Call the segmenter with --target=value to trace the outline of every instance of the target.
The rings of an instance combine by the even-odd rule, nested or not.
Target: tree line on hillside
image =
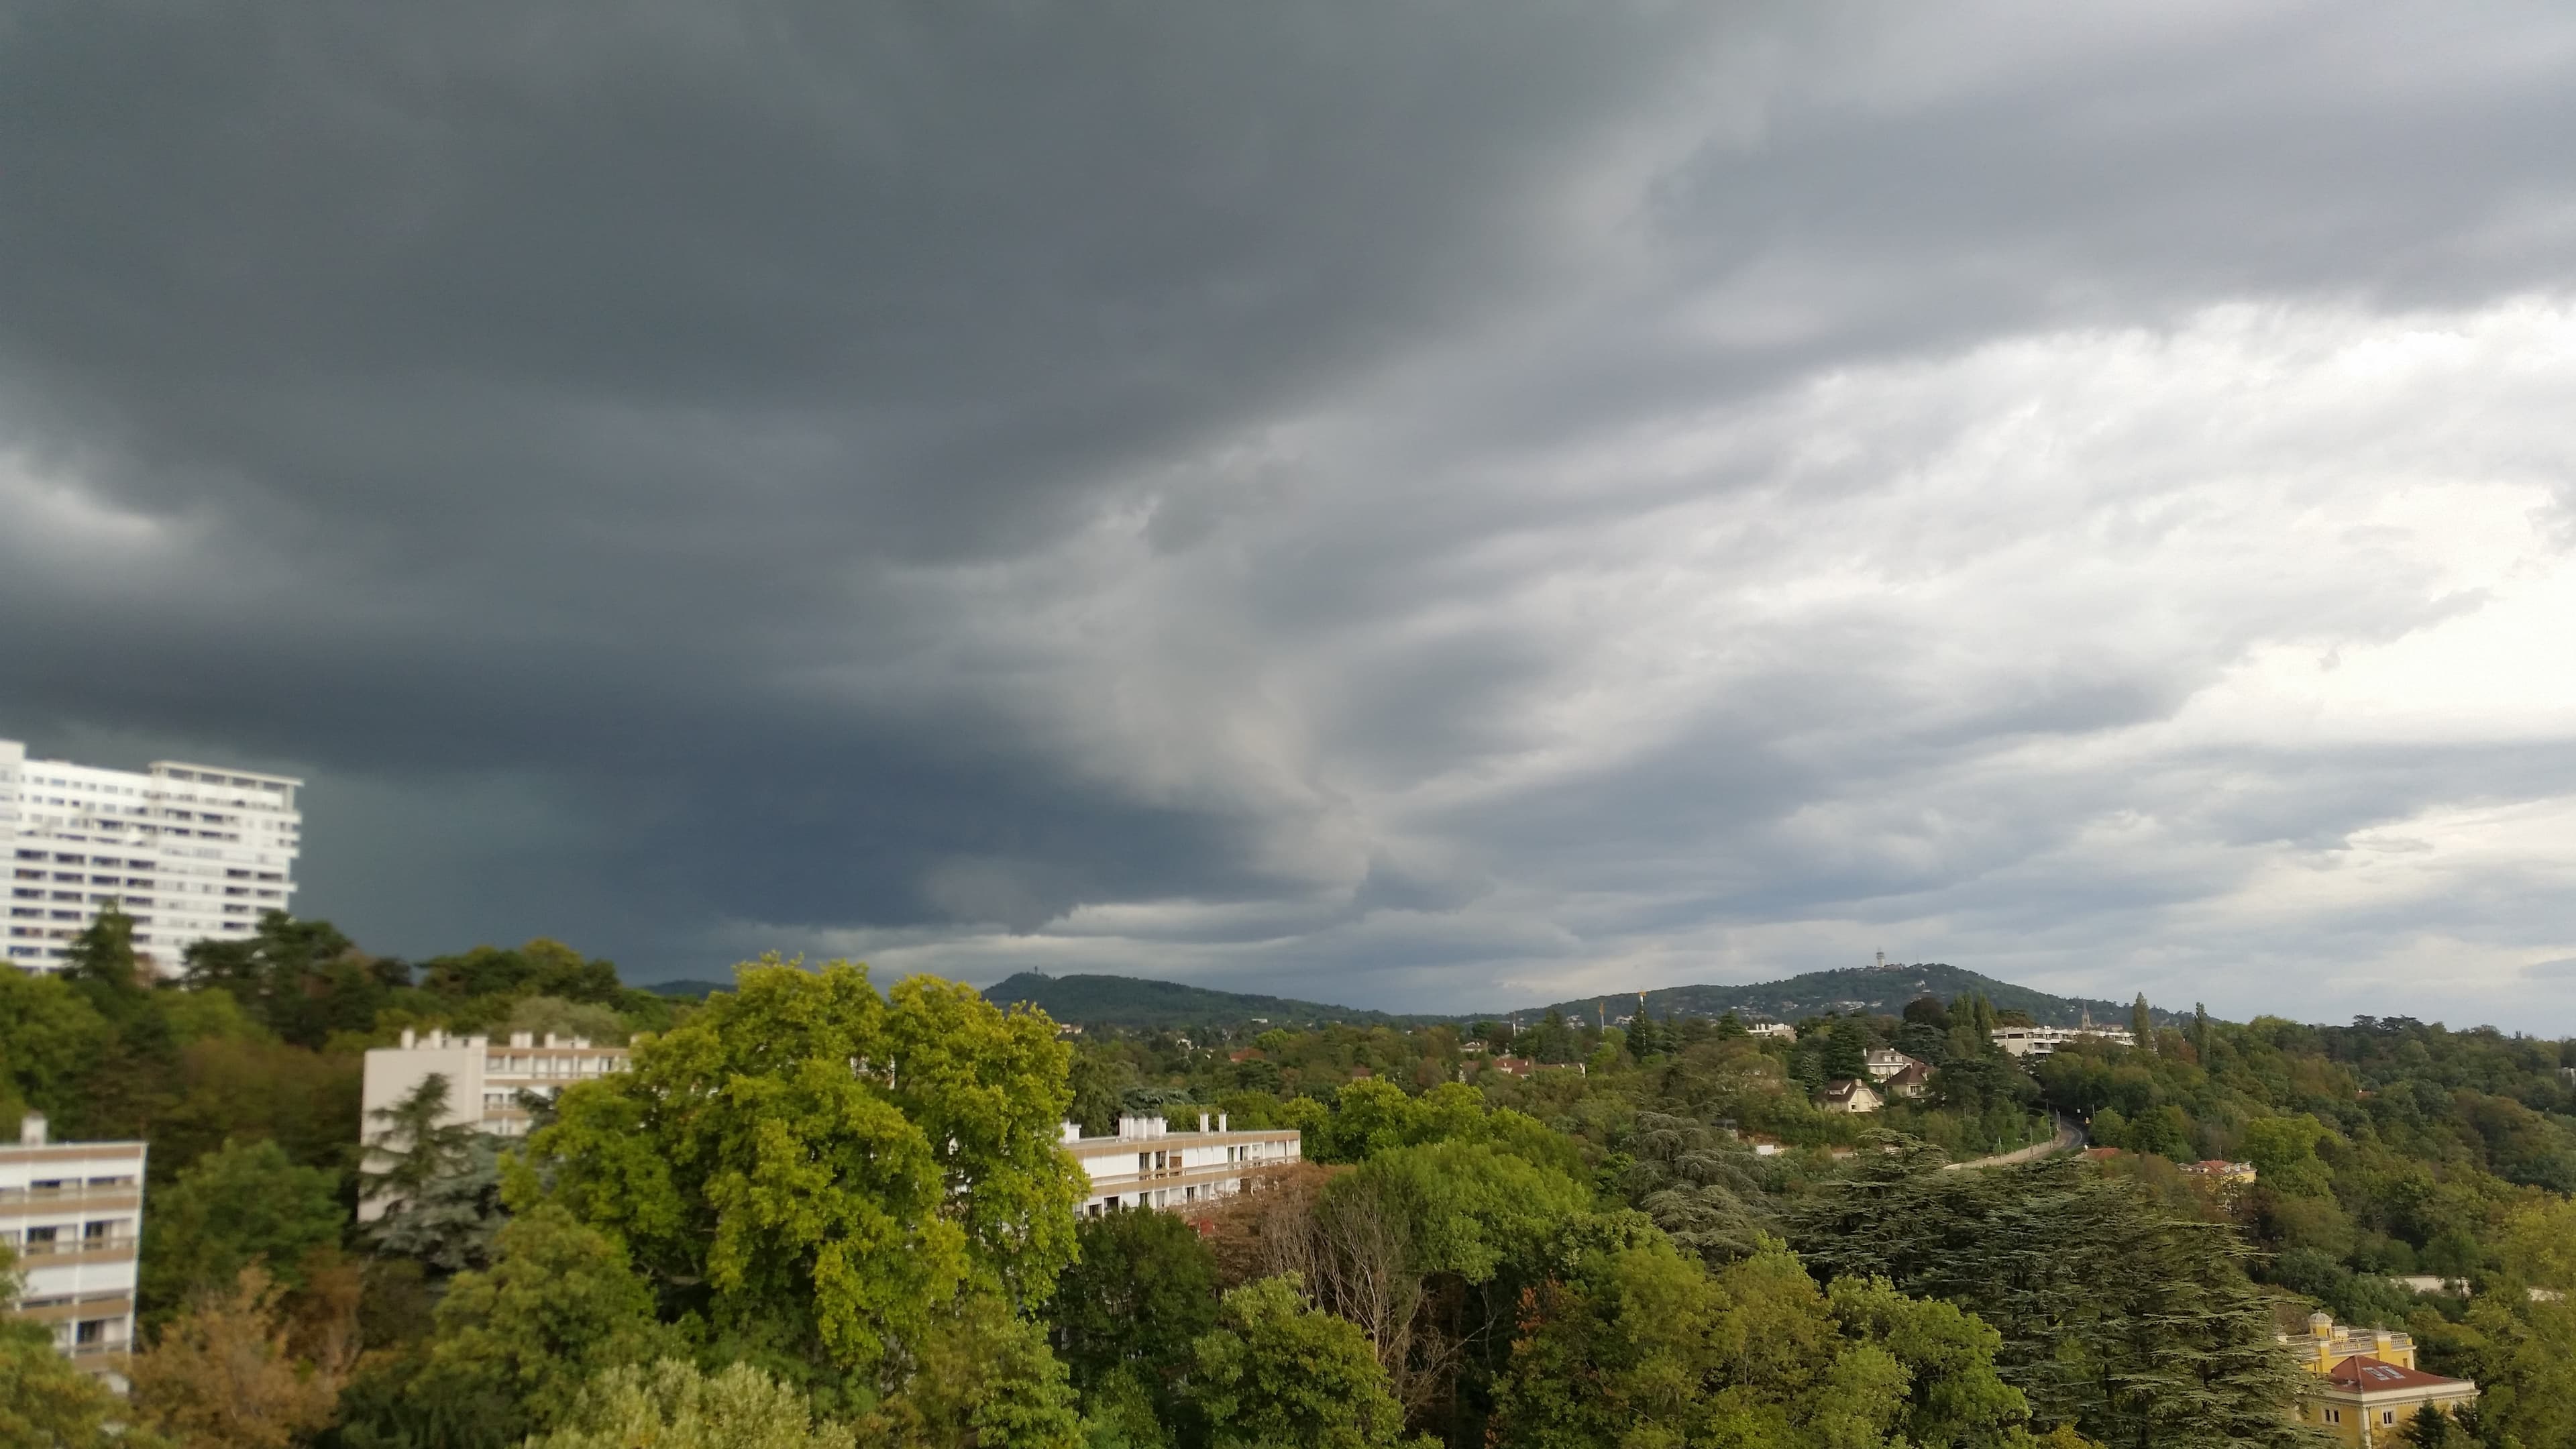
[[[2273,1336],[2314,1300],[2372,1303],[2417,1334],[2432,1367],[2480,1378],[2483,1408],[2433,1428],[2500,1449],[2572,1442],[2576,1212],[2550,1173],[2568,1117],[2557,1044],[2375,1021],[2349,1030],[2196,1021],[2127,1049],[2083,1046],[2026,1072],[1994,1048],[1992,1003],[1919,1001],[1895,1017],[1814,1017],[1788,1042],[1721,1021],[1451,1026],[1060,1036],[1048,1019],[926,977],[878,988],[861,967],[752,963],[701,1006],[628,990],[607,964],[545,941],[406,966],[365,956],[325,924],[272,916],[254,941],[193,952],[178,979],[155,981],[111,916],[86,935],[60,979],[0,973],[0,1092],[85,1136],[150,1140],[143,1347],[130,1406],[101,1398],[23,1329],[0,1333],[0,1442],[408,1449],[948,1446],[1151,1449],[1708,1444],[1810,1446],[2293,1445],[2300,1376]],[[359,1132],[358,1055],[409,1028],[573,1030],[634,1045],[632,1070],[565,1088],[514,1150],[443,1121],[435,1080]],[[1161,1110],[1190,1127],[1203,1109],[1303,1131],[1308,1160],[1184,1220],[1139,1210],[1077,1219],[1083,1179],[1058,1146],[1057,1123]],[[2256,1157],[2258,1184],[2223,1191],[2155,1152],[1960,1173],[1945,1165],[2047,1130],[2046,1110],[2088,1115],[2118,1135],[2181,1114],[2179,1153]],[[1870,1118],[1820,1111],[1810,1092],[1881,1046],[1934,1064],[1931,1093]],[[2386,1295],[2401,1260],[2458,1266],[2466,1295]],[[361,1183],[386,1216],[353,1223]]]

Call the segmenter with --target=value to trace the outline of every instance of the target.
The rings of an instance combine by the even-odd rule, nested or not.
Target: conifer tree
[[[470,1122],[447,1122],[451,1086],[445,1074],[431,1073],[395,1104],[369,1113],[374,1130],[369,1134],[367,1160],[361,1168],[362,1198],[382,1201],[390,1211],[398,1211],[443,1179],[462,1173],[471,1164],[476,1126]]]
[[[2035,1424],[2066,1424],[2119,1449],[2207,1443],[2286,1446],[2304,1442],[2288,1411],[2303,1386],[2302,1371],[2278,1346],[2264,1299],[2242,1272],[2246,1251],[2227,1228],[2177,1217],[2127,1183],[2090,1178],[2064,1163],[1956,1174],[1912,1170],[1892,1159],[1796,1215],[1791,1236],[1818,1275],[1883,1276],[1907,1294],[1945,1298],[1977,1314],[2003,1334],[1997,1369],[2029,1398]]]

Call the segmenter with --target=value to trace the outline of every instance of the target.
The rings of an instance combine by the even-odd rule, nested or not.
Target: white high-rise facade
[[[132,772],[27,757],[23,743],[0,739],[0,863],[8,866],[6,934],[0,934],[0,963],[42,973],[60,969],[65,947],[111,899],[135,919],[135,945],[164,975],[177,973],[186,947],[199,940],[248,938],[264,911],[290,909],[301,823],[295,778],[166,760]]]

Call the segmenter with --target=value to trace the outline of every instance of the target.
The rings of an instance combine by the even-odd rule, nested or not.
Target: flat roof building
[[[29,1111],[22,1120],[17,1144],[0,1147],[0,1238],[17,1258],[18,1296],[3,1305],[12,1316],[48,1327],[59,1353],[123,1393],[133,1338],[146,1143],[138,1142],[57,1143],[49,1141],[45,1116]]]
[[[28,757],[23,742],[0,739],[0,863],[8,867],[7,919],[0,935],[0,963],[42,973],[61,969],[65,947],[112,901],[135,919],[134,945],[164,976],[178,973],[185,947],[200,940],[248,938],[264,911],[291,909],[300,844],[299,779],[232,768],[163,760],[133,772]]]
[[[1297,1129],[1229,1130],[1224,1114],[1200,1114],[1198,1131],[1173,1132],[1160,1116],[1121,1116],[1116,1134],[1085,1138],[1076,1123],[1063,1124],[1063,1143],[1088,1176],[1089,1186],[1080,1212],[1095,1217],[1122,1207],[1180,1208],[1242,1191],[1255,1171],[1301,1160],[1301,1135]]]
[[[1999,1048],[2016,1057],[2043,1058],[2063,1047],[2081,1041],[2097,1041],[2133,1048],[2137,1045],[2133,1032],[2125,1028],[2093,1026],[2089,1024],[2071,1028],[2042,1026],[2028,1027],[1999,1027],[1992,1032],[1991,1039]]]
[[[628,1048],[593,1045],[587,1038],[517,1032],[500,1041],[480,1034],[419,1033],[406,1028],[398,1046],[367,1050],[363,1067],[361,1137],[372,1146],[382,1137],[375,1114],[412,1094],[431,1074],[445,1077],[449,1089],[444,1125],[471,1124],[499,1138],[524,1136],[531,1116],[518,1097],[523,1090],[549,1096],[569,1084],[626,1070],[630,1060]],[[385,1213],[387,1203],[367,1197],[358,1204],[359,1221],[374,1221]]]

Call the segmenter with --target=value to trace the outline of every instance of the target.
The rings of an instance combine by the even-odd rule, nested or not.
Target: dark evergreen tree
[[[1638,1113],[1628,1148],[1633,1158],[1625,1184],[1629,1198],[1679,1245],[1715,1266],[1751,1255],[1770,1223],[1765,1197],[1754,1175],[1754,1154],[1715,1129],[1686,1118],[1648,1111]]]
[[[2115,1449],[2216,1444],[2287,1447],[2308,1442],[2289,1412],[2304,1384],[2303,1372],[2277,1344],[2267,1302],[2242,1271],[2246,1251],[2227,1228],[2177,1216],[2126,1183],[2090,1177],[2072,1163],[1954,1173],[1924,1171],[1889,1158],[1837,1193],[1815,1199],[1792,1218],[1792,1238],[1817,1275],[1882,1276],[1909,1294],[1945,1298],[1979,1315],[2004,1335],[1997,1367],[2030,1398],[2035,1425],[2067,1424]]]
[[[478,1129],[470,1122],[448,1122],[451,1087],[447,1076],[433,1072],[392,1106],[372,1111],[366,1159],[361,1168],[362,1198],[383,1202],[392,1214],[426,1194],[437,1183],[463,1175],[472,1165]]]

